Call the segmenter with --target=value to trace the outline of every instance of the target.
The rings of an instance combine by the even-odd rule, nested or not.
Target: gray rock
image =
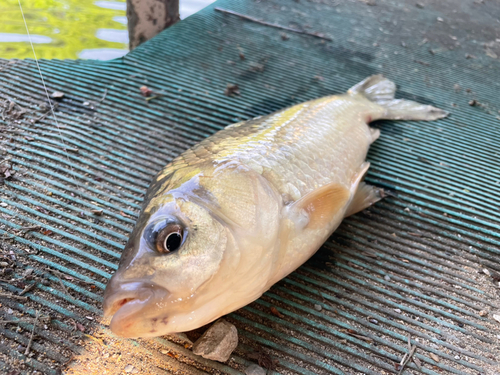
[[[253,364],[251,365],[245,369],[245,374],[248,375],[266,375],[267,373],[267,371],[263,368],[255,364]]]
[[[320,311],[322,310],[322,306],[318,304],[314,304],[314,309],[319,312]]]
[[[238,336],[236,327],[230,323],[224,320],[219,320],[210,327],[193,345],[193,353],[208,359],[224,362],[228,360],[231,354],[237,346],[238,342]]]

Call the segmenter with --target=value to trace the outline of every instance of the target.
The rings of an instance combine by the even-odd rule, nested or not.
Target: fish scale
[[[211,161],[218,163],[236,159],[264,176],[279,192],[287,202],[295,201],[315,188],[331,182],[338,182],[349,188],[353,175],[364,160],[371,138],[366,122],[355,118],[360,111],[379,110],[371,102],[334,96],[302,104],[278,112],[272,115],[259,118],[243,123],[235,124],[216,134],[174,160],[157,178],[161,178],[183,167],[193,167]],[[165,184],[164,189],[172,188],[170,181]]]

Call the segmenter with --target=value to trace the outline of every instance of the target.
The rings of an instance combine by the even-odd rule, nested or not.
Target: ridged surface
[[[43,118],[45,98],[36,66],[32,61],[0,61],[0,100],[4,101],[0,124],[0,166],[11,165],[15,175],[0,185],[0,223],[2,274],[2,293],[14,295],[33,283],[35,287],[24,294],[27,300],[1,297],[0,319],[23,322],[0,324],[0,369],[55,374],[68,360],[77,371],[118,373],[131,363],[143,373],[241,373],[260,351],[260,359],[277,360],[275,372],[287,374],[371,374],[398,373],[397,365],[408,351],[408,336],[422,367],[410,361],[404,374],[498,374],[500,324],[492,316],[500,311],[498,281],[494,272],[500,272],[500,230],[499,108],[500,77],[499,8],[495,2],[421,2],[423,9],[410,2],[377,1],[375,7],[360,2],[219,1],[213,5],[289,27],[327,34],[333,41],[283,31],[219,12],[210,7],[170,28],[120,61],[40,61],[48,89],[66,93],[57,108],[58,130],[51,114]],[[276,285],[259,300],[227,317],[239,328],[240,345],[227,365],[197,358],[179,337],[133,341],[115,339],[97,323],[104,286],[115,268],[151,177],[176,155],[230,123],[268,113],[302,101],[344,91],[368,75],[382,73],[398,84],[398,95],[451,111],[450,117],[436,122],[378,122],[382,135],[370,148],[368,182],[388,189],[393,194],[366,211],[348,219],[310,262]],[[227,98],[223,93],[228,83],[238,84],[242,94]],[[145,84],[159,97],[146,102],[138,90]],[[28,361],[24,354],[38,310],[38,319]],[[103,209],[102,217],[90,212]],[[17,103],[9,112],[10,101]]]

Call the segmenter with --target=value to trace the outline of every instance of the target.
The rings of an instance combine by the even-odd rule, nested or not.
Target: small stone
[[[251,365],[245,369],[245,374],[248,375],[266,375],[266,373],[267,373],[265,369],[255,364],[253,364]]]
[[[493,315],[493,319],[494,319],[498,322],[500,323],[500,314],[495,314]]]
[[[457,354],[454,358],[457,360],[461,359],[460,358],[459,354],[458,356]]]
[[[130,365],[127,365],[124,369],[125,372],[128,373],[132,373],[134,369],[134,367],[133,366],[129,364]]]
[[[322,306],[318,304],[314,304],[314,309],[319,312],[320,311],[322,310]]]
[[[386,281],[390,281],[391,279],[389,275],[385,275],[384,278]]]
[[[52,99],[53,98],[59,99],[64,97],[66,95],[63,92],[55,91],[51,94]]]
[[[393,310],[397,313],[401,313],[402,312],[401,309],[397,308],[399,309],[395,309]]]
[[[483,317],[488,315],[488,312],[485,310],[481,310],[479,313],[480,316]]]
[[[219,320],[208,329],[193,345],[193,353],[208,359],[224,362],[228,360],[231,354],[237,346],[238,342],[238,335],[236,327],[232,324],[224,320]]]
[[[7,204],[8,203],[2,202],[0,204],[1,207],[6,207],[9,205]]]

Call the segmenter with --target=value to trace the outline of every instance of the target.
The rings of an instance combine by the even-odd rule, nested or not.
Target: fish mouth
[[[111,331],[118,336],[125,337],[146,337],[157,336],[159,322],[164,326],[168,321],[167,317],[162,315],[161,307],[170,294],[165,289],[150,283],[130,283],[113,286],[110,285],[105,291],[103,307],[105,317],[112,317],[110,324]]]

